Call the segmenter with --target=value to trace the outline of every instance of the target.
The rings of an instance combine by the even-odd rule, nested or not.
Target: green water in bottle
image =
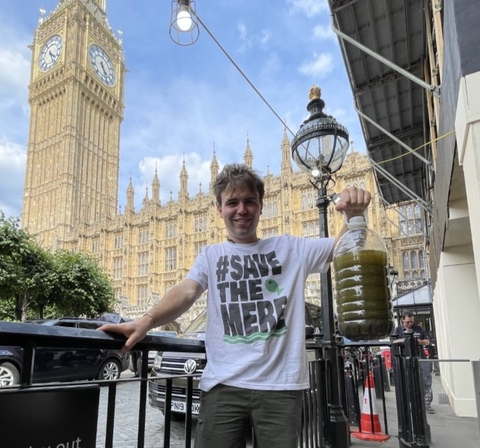
[[[353,217],[348,224],[349,229],[338,242],[334,252],[333,262],[335,273],[335,298],[339,332],[343,336],[353,341],[382,339],[391,335],[394,327],[393,318],[393,310],[388,275],[388,259],[386,247],[379,235],[367,228],[364,217]]]

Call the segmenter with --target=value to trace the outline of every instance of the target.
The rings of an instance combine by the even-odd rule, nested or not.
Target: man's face
[[[403,320],[403,324],[406,329],[411,329],[414,323],[414,318],[412,317],[405,317]]]
[[[257,195],[248,188],[236,188],[224,191],[221,195],[221,204],[217,206],[220,216],[224,221],[229,235],[229,239],[236,243],[251,243],[258,240],[256,232],[262,208],[262,204]]]

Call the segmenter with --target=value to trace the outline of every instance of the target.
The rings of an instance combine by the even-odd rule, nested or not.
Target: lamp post
[[[317,197],[316,204],[319,211],[319,223],[320,237],[328,237],[328,229],[327,208],[332,199],[332,195],[327,195],[327,188],[331,179],[331,175],[340,169],[344,161],[349,144],[349,137],[347,129],[341,125],[331,116],[326,115],[323,111],[325,104],[321,97],[321,89],[314,85],[309,92],[310,101],[306,107],[310,114],[301,125],[292,142],[292,157],[300,169],[310,174],[313,178],[312,184],[317,191]],[[326,272],[321,274],[321,286],[320,295],[322,310],[322,325],[324,357],[327,365],[327,390],[330,397],[328,423],[328,433],[326,439],[332,447],[341,448],[349,447],[349,428],[348,421],[341,405],[340,382],[338,363],[338,350],[335,333],[331,271]]]

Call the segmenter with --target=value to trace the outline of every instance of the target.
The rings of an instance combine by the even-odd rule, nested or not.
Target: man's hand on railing
[[[151,325],[152,321],[148,315],[144,315],[144,316],[134,321],[117,324],[107,324],[100,327],[97,329],[106,332],[111,332],[124,335],[127,339],[127,340],[123,347],[121,348],[122,352],[127,353],[136,345],[136,343],[144,339]]]

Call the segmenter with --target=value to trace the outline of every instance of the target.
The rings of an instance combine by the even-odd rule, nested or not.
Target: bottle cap
[[[362,214],[361,216],[355,216],[351,217],[347,224],[348,228],[351,229],[357,229],[364,228],[366,227],[366,223],[365,218]]]

